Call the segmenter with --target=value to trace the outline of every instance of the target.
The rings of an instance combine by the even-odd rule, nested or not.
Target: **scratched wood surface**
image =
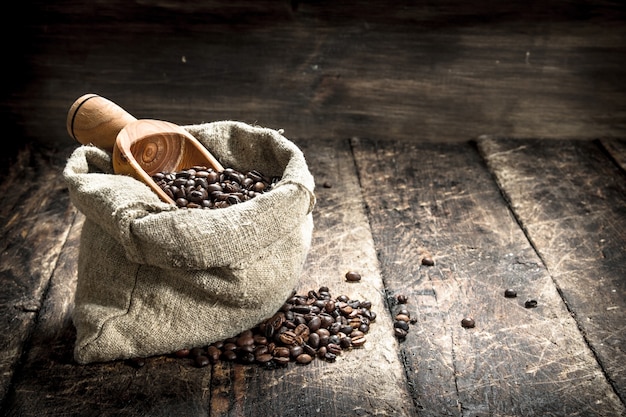
[[[588,415],[609,415],[623,413],[625,408],[594,357],[594,348],[586,343],[553,281],[555,271],[544,265],[515,219],[475,148],[470,145],[392,143],[353,139],[356,160],[386,287],[390,293],[405,293],[417,319],[414,329],[401,347],[401,352],[411,370],[412,394],[424,415]],[[494,169],[508,169],[514,163],[543,164],[544,172],[564,176],[576,173],[575,163],[564,172],[558,170],[559,158],[547,158],[538,162],[530,150],[525,156],[496,162]],[[614,313],[620,324],[611,319],[617,350],[624,346],[618,335],[623,333],[623,310],[606,311],[607,303],[588,300],[606,320]],[[611,296],[623,299],[623,272],[614,274],[618,293]],[[622,193],[606,209],[623,210],[626,193]],[[519,173],[510,176],[532,186],[542,182]],[[468,316],[475,318],[476,328],[468,329],[461,327],[461,320]],[[609,368],[621,374],[623,358],[617,357]],[[435,266],[423,266],[419,260],[426,254],[433,256]],[[539,301],[537,308],[528,309],[523,305],[528,296]],[[508,287],[517,290],[519,298],[505,298],[503,294]],[[517,191],[520,187],[516,184],[505,184],[504,191]],[[588,235],[586,228],[578,227],[583,242]],[[591,291],[593,286],[580,284],[580,292]],[[606,176],[597,174],[591,178],[607,180]],[[553,189],[547,181],[545,191]],[[569,143],[576,150],[578,144]]]
[[[464,141],[485,134],[514,137],[569,138],[623,137],[626,93],[626,3],[615,0],[533,2],[470,2],[450,0],[424,4],[407,1],[398,2],[250,0],[189,2],[172,0],[96,0],[91,2],[23,0],[5,15],[5,55],[10,58],[11,82],[3,83],[0,105],[3,126],[13,139],[4,145],[9,149],[30,140],[49,146],[70,142],[62,122],[69,103],[86,92],[96,92],[122,104],[137,117],[166,119],[181,125],[229,118],[286,130],[289,135],[308,138],[366,136],[379,138]]]
[[[591,348],[604,368],[616,392],[624,399],[626,395],[626,324],[624,317],[626,307],[626,176],[623,170],[608,159],[605,150],[596,142],[577,143],[557,141],[545,143],[538,141],[506,141],[486,139],[480,142],[480,148],[511,205],[512,209],[546,267]]]

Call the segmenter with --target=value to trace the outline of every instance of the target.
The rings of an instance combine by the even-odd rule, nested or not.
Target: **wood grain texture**
[[[520,223],[548,269],[564,299],[622,401],[626,401],[626,330],[624,317],[626,310],[626,188],[626,175],[605,153],[596,142],[577,143],[564,141],[547,142],[484,139],[479,146]]]
[[[551,277],[509,210],[499,190],[474,147],[467,144],[420,144],[354,139],[353,144],[363,192],[368,207],[374,240],[377,247],[386,288],[390,294],[405,293],[409,298],[409,307],[417,321],[400,347],[408,367],[413,395],[422,415],[486,416],[491,415],[621,415],[626,411],[579,331]],[[471,315],[476,321],[476,328],[466,329],[461,326],[461,318]],[[436,263],[431,268],[421,265],[420,260],[424,253],[431,254]],[[536,309],[524,308],[525,297],[537,298],[540,303]],[[517,290],[520,296],[515,299],[504,298],[503,290],[510,287]]]
[[[532,3],[517,1],[503,3],[447,1],[429,5],[411,2],[301,1],[222,2],[138,1],[129,3],[116,0],[83,3],[67,0],[53,3],[33,0],[21,35],[29,42],[11,67],[20,70],[0,101],[0,113],[22,140],[64,144],[70,140],[60,121],[75,98],[91,90],[123,104],[135,117],[161,119],[182,125],[217,120],[238,120],[286,130],[294,138],[363,136],[417,140],[467,140],[483,134],[506,136],[556,138],[624,137],[626,65],[626,9],[623,2],[613,1]]]
[[[622,139],[604,139],[600,141],[600,142],[610,155],[610,156],[622,169],[622,170],[626,171],[626,140]]]
[[[28,339],[41,306],[43,297],[56,264],[75,211],[70,205],[65,186],[60,180],[59,171],[66,153],[44,154],[28,146],[19,155],[9,174],[3,178],[0,187],[3,202],[0,206],[0,221],[2,225],[0,244],[0,281],[2,288],[0,295],[0,315],[3,319],[0,324],[0,399],[6,393],[15,369],[23,353],[24,344]]]

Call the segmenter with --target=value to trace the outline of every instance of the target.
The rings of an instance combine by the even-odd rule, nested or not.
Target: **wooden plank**
[[[447,1],[425,6],[406,3],[391,6],[378,2],[292,2],[299,5],[292,11],[288,2],[236,2],[234,6],[224,6],[222,2],[139,2],[132,5],[121,1],[79,3],[65,2],[35,2],[29,11],[26,28],[29,50],[19,53],[20,82],[0,99],[0,110],[22,135],[41,142],[66,143],[70,142],[59,118],[77,97],[93,91],[118,102],[138,117],[167,119],[180,124],[233,119],[286,130],[300,137],[367,135],[371,137],[434,140],[442,138],[465,141],[483,134],[553,138],[623,137],[626,66],[626,10],[621,2],[603,1],[586,2],[584,7],[575,2],[558,1],[529,7],[526,1],[500,3]]]
[[[504,141],[485,138],[480,143],[480,148],[511,205],[515,215],[547,267],[568,306],[620,398],[626,403],[626,281],[626,175],[604,152],[596,142],[582,142]]]
[[[210,408],[215,416],[254,415],[280,416],[414,415],[414,408],[406,389],[406,380],[393,335],[392,323],[382,295],[384,290],[369,226],[365,214],[353,160],[347,141],[318,140],[297,142],[305,153],[311,170],[317,181],[317,204],[314,214],[315,228],[312,247],[299,288],[299,294],[326,285],[334,295],[347,294],[351,299],[372,300],[372,309],[379,315],[368,334],[365,347],[343,353],[334,364],[318,360],[306,366],[291,366],[286,370],[269,371],[256,368],[249,369],[235,364],[220,364],[215,369]],[[343,275],[351,270],[359,271],[363,278],[359,283],[347,283]],[[333,187],[327,189],[321,185],[326,182]]]
[[[213,367],[197,369],[187,361],[168,357],[147,358],[142,368],[137,369],[120,362],[79,366],[72,361],[73,328],[69,319],[75,282],[75,268],[81,219],[74,224],[57,267],[24,364],[15,380],[3,415],[18,416],[41,415],[42,411],[50,415],[114,415],[141,416],[268,415],[296,416],[319,415],[414,415],[413,405],[406,391],[406,380],[393,335],[390,315],[384,304],[382,282],[349,147],[347,141],[304,143],[304,148],[310,150],[309,162],[318,180],[332,182],[333,188],[319,188],[315,218],[316,228],[313,245],[301,283],[304,292],[327,284],[336,296],[344,292],[352,298],[371,300],[378,317],[367,336],[368,340],[363,348],[345,352],[334,364],[318,360],[307,366],[294,365],[272,370],[232,363],[220,363]],[[360,283],[346,283],[344,275],[350,268],[360,271],[364,277]]]
[[[610,385],[561,298],[549,274],[510,212],[499,190],[472,144],[439,144],[381,141],[354,139],[353,144],[363,192],[369,211],[373,234],[386,286],[391,296],[403,293],[408,297],[408,308],[416,320],[400,350],[412,371],[409,375],[414,399],[420,408],[420,415],[432,416],[543,415],[622,415],[626,410]],[[477,323],[475,329],[462,328],[461,319],[471,315]],[[523,305],[527,296],[540,301],[537,308],[528,309]],[[436,262],[434,266],[424,266],[419,261],[428,252]],[[520,296],[514,299],[504,298],[505,288],[515,288]]]
[[[15,369],[22,354],[23,345],[28,338],[41,305],[42,299],[55,266],[75,212],[70,206],[64,183],[60,182],[60,173],[66,153],[45,154],[26,146],[19,154],[16,161],[0,184],[0,193],[3,197],[0,209],[0,222],[2,226],[0,245],[0,282],[3,288],[0,294],[0,376],[0,399],[5,396]]]
[[[626,140],[622,139],[604,139],[600,141],[602,145],[607,151],[616,163],[624,170],[626,170]]]

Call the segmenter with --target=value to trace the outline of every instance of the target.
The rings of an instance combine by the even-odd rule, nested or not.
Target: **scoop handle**
[[[138,120],[118,105],[107,99],[95,94],[85,94],[77,99],[70,108],[67,117],[67,122],[66,124],[69,135],[83,145],[92,144],[108,151],[112,151],[118,134],[128,123]]]

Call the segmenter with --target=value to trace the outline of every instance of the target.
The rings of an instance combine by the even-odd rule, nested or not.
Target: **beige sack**
[[[291,142],[274,130],[255,127],[236,122],[218,122],[185,127],[218,158],[223,165],[243,172],[255,169],[269,176],[278,176],[282,178],[272,190],[243,203],[220,209],[179,209],[163,202],[146,186],[133,178],[113,174],[110,154],[92,146],[82,146],[76,149],[69,159],[63,173],[69,189],[71,201],[86,217],[81,236],[77,285],[73,318],[77,333],[74,356],[80,364],[171,353],[180,349],[204,345],[233,336],[257,324],[277,311],[295,289],[311,242],[313,223],[311,212],[315,204],[314,181],[301,151]]]

